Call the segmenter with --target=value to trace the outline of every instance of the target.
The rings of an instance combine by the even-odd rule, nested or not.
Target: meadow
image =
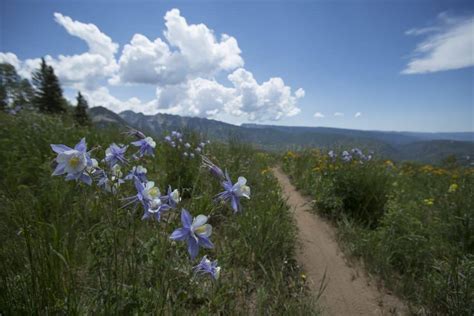
[[[360,259],[368,270],[380,278],[387,287],[391,289],[410,304],[411,313],[423,315],[473,315],[474,308],[474,168],[460,167],[453,161],[447,161],[443,166],[423,165],[411,163],[397,163],[387,160],[377,159],[376,155],[370,154],[355,149],[351,151],[334,151],[310,150],[299,152],[286,152],[282,158],[283,168],[291,177],[296,186],[312,198],[314,211],[331,221],[338,227],[338,238],[347,255]]]
[[[181,135],[169,134],[170,138],[155,139],[156,145],[150,152],[146,147],[142,157],[131,143],[138,139],[113,128],[98,130],[92,127],[79,127],[66,115],[46,115],[26,110],[14,115],[0,113],[0,281],[0,313],[5,315],[20,314],[199,314],[267,314],[308,315],[317,313],[315,304],[305,287],[305,279],[294,258],[295,240],[295,226],[269,168],[273,161],[269,155],[234,141],[224,144],[208,144],[203,136],[185,132]],[[231,199],[215,199],[216,195],[224,190],[209,166],[203,167],[201,153],[223,170],[227,170],[233,184],[241,176],[247,179],[249,199],[240,199],[241,208],[237,213]],[[156,195],[158,191],[138,189],[133,175],[126,179],[133,167],[140,164],[147,169],[146,178],[154,183],[169,202],[158,220],[154,209],[148,207],[148,220],[143,220],[145,194]],[[67,146],[81,148],[82,137],[87,145],[86,155],[96,159],[98,164],[88,160],[86,169],[79,174],[65,174],[60,154]],[[207,223],[193,230],[203,243],[198,255],[178,237],[183,220],[183,209],[189,210],[190,216],[207,215]],[[120,167],[112,166],[114,157],[110,156],[111,143],[130,145],[125,153],[127,161],[119,162]],[[78,161],[68,157],[71,167],[77,167]]]

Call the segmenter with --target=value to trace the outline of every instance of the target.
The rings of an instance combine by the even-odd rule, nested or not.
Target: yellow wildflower
[[[424,199],[423,201],[425,205],[432,206],[434,203],[434,199],[432,198],[427,198],[429,199]]]
[[[458,189],[458,185],[456,183],[452,183],[454,184],[451,184],[448,190],[449,193],[453,193],[454,192]]]

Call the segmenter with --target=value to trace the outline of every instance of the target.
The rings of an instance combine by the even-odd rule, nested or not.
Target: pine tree
[[[66,111],[66,101],[62,95],[62,90],[58,79],[54,72],[53,66],[48,66],[43,57],[40,67],[33,75],[33,82],[36,88],[35,97],[35,103],[40,111],[50,113],[61,113]]]
[[[87,115],[88,104],[86,100],[82,95],[79,91],[76,99],[77,101],[77,105],[75,108],[75,112],[74,117],[77,123],[80,125],[86,126],[90,124],[90,122],[88,114]]]
[[[5,63],[0,63],[0,108],[4,109],[8,107],[13,108],[17,106],[21,106],[23,108],[28,108],[32,105],[34,98],[34,91],[29,81],[25,79],[18,75],[15,69],[11,64]]]

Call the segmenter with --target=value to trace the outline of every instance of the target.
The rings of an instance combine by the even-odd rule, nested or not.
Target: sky
[[[474,131],[474,1],[440,1],[417,0],[369,1],[150,1],[98,0],[92,1],[0,0],[0,62],[12,63],[21,75],[28,78],[42,57],[53,66],[63,86],[67,98],[73,103],[78,90],[85,96],[91,106],[104,106],[116,112],[131,110],[148,114],[165,113],[212,118],[235,124],[248,123],[307,126],[322,126],[371,130],[419,131],[430,132]]]

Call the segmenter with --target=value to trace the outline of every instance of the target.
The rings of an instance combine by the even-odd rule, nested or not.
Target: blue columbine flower
[[[215,177],[219,180],[222,181],[226,179],[226,176],[225,176],[223,171],[208,158],[204,156],[202,156],[203,166],[206,169]]]
[[[142,157],[146,155],[154,156],[154,149],[156,146],[156,142],[150,137],[146,137],[146,138],[130,143],[135,146],[140,147],[139,150],[139,156]]]
[[[237,183],[233,184],[227,172],[226,171],[225,180],[221,184],[225,190],[217,195],[216,195],[215,199],[218,200],[226,201],[230,202],[231,206],[235,213],[240,212],[242,209],[240,202],[240,199],[243,197],[250,199],[250,187],[246,185],[247,180],[243,177],[239,177]]]
[[[348,162],[352,160],[352,156],[348,153],[350,152],[344,151],[342,153],[342,160],[346,162]]]
[[[52,150],[58,154],[55,160],[57,164],[52,176],[66,174],[66,180],[79,180],[89,185],[92,183],[92,179],[87,172],[87,168],[91,168],[94,167],[94,163],[87,151],[87,146],[84,138],[82,138],[80,142],[75,145],[74,149],[62,144],[51,144]]]
[[[182,142],[182,135],[183,137],[182,133],[176,131],[172,131],[171,136],[177,139],[179,139],[180,142]]]
[[[212,261],[207,258],[207,256],[204,256],[201,260],[199,264],[194,267],[194,270],[196,274],[208,274],[215,280],[219,279],[221,269],[218,265],[217,260]]]
[[[361,150],[358,148],[353,148],[351,151],[352,154],[357,156],[361,159],[365,159],[365,155],[363,154],[362,150]]]
[[[148,203],[143,216],[142,215],[142,220],[146,220],[150,218],[152,218],[158,221],[162,220],[161,219],[161,215],[162,213],[170,210],[172,208],[167,204],[163,203],[160,198],[154,198]]]
[[[140,165],[138,166],[134,166],[130,172],[125,178],[125,180],[132,180],[137,179],[141,182],[146,182],[147,180],[146,176],[147,172],[147,169]]]
[[[155,183],[153,181],[141,182],[137,179],[136,179],[134,183],[137,191],[136,200],[140,201],[146,209],[147,209],[152,200],[156,199],[160,199],[159,198],[161,194],[160,191],[158,187],[155,187]]]
[[[208,217],[204,215],[198,215],[194,220],[187,210],[182,209],[181,216],[181,220],[183,227],[177,229],[171,234],[170,239],[179,241],[186,240],[188,247],[188,251],[192,260],[198,255],[199,251],[199,247],[203,247],[209,249],[214,247],[213,243],[208,239],[212,233],[212,227],[209,223],[207,225]]]
[[[117,193],[119,186],[125,182],[122,178],[123,174],[120,165],[116,164],[111,169],[111,175],[109,179],[109,176],[104,172],[106,171],[101,170],[98,182],[98,186],[101,187],[108,192],[115,194]]]
[[[335,159],[337,156],[337,154],[332,150],[330,150],[328,154],[328,155],[331,159]]]
[[[167,194],[160,197],[161,201],[166,204],[170,206],[170,208],[176,208],[178,203],[182,200],[181,199],[179,191],[177,189],[173,190],[172,189],[169,185]]]
[[[153,218],[159,221],[162,213],[171,209],[169,205],[162,202],[161,198],[161,194],[159,188],[154,185],[156,184],[152,181],[148,181],[144,183],[141,182],[137,179],[135,179],[135,186],[137,190],[137,195],[132,197],[125,199],[130,201],[126,205],[132,204],[138,201],[143,205],[144,211],[143,220]]]
[[[130,130],[124,133],[125,134],[129,136],[131,136],[135,137],[140,140],[141,139],[145,139],[146,137],[143,133],[135,129],[130,129]]]
[[[127,163],[127,159],[125,157],[125,153],[128,147],[126,146],[121,147],[113,143],[107,148],[105,153],[106,153],[105,161],[107,162],[109,166],[113,166],[117,164],[125,164]]]

